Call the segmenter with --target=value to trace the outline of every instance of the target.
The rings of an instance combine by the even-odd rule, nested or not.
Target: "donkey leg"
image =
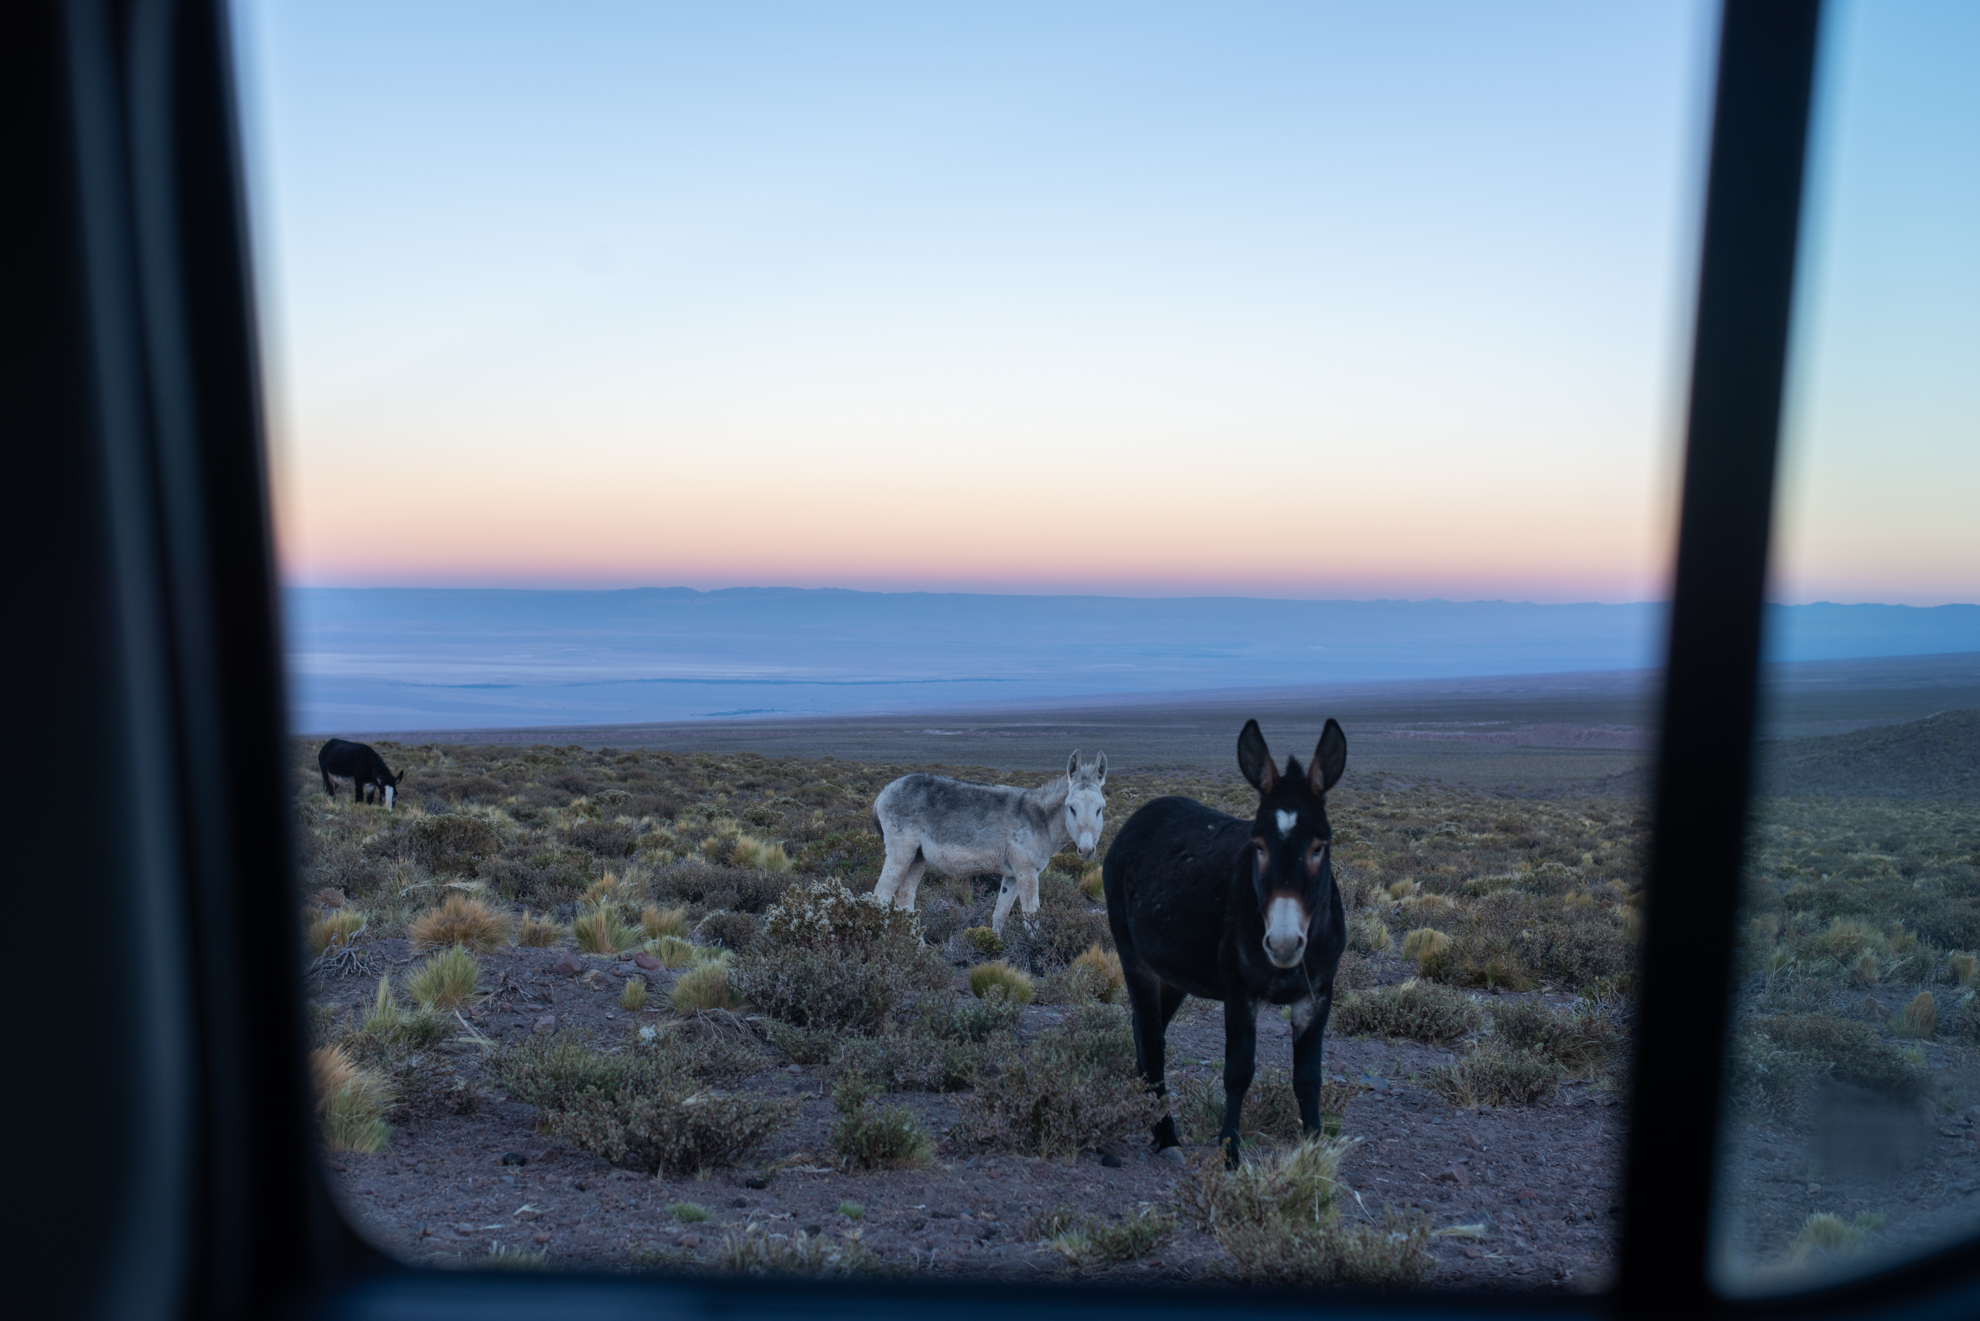
[[[891,904],[900,885],[912,863],[912,859],[919,856],[919,847],[915,849],[912,855],[904,857],[901,849],[896,845],[887,849],[881,871],[873,894],[884,904]]]
[[[1226,1101],[1224,1119],[1219,1134],[1219,1143],[1224,1147],[1227,1165],[1234,1170],[1239,1164],[1241,1113],[1245,1095],[1255,1075],[1256,1061],[1256,1003],[1250,996],[1235,991],[1225,1002],[1226,1060],[1224,1078]]]
[[[1170,990],[1157,978],[1145,972],[1127,977],[1138,1072],[1158,1097],[1166,1099],[1166,1026],[1175,1009],[1165,1004]],[[1172,1114],[1165,1108],[1163,1115],[1152,1127],[1155,1148],[1158,1155],[1180,1150]]]
[[[1000,935],[1005,921],[1011,908],[1019,893],[1017,878],[1008,872],[1003,875],[998,899],[993,913],[992,930]]]
[[[1039,869],[1033,868],[1017,877],[1018,891],[1024,914],[1035,914],[1039,907]]]
[[[899,881],[895,901],[902,908],[910,912],[914,911],[916,895],[926,867],[925,855],[918,850]]]
[[[1296,1003],[1293,1007],[1295,1034],[1293,1042],[1293,1085],[1305,1134],[1312,1137],[1320,1133],[1319,1101],[1323,1080],[1323,1038],[1331,1007],[1331,990]]]

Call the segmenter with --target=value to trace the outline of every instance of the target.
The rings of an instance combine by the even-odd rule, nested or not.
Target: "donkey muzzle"
[[[1283,969],[1297,966],[1301,960],[1307,940],[1309,918],[1304,905],[1296,898],[1288,896],[1273,897],[1267,909],[1263,947],[1272,965]]]

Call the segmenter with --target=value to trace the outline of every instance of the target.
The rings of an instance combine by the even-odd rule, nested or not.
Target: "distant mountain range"
[[[768,588],[700,592],[679,587],[609,591],[292,588],[285,593],[295,727],[306,732],[456,729],[941,709],[1052,698],[1452,677],[1647,669],[1660,662],[1665,608],[1657,603],[1551,605],[1515,602],[1305,601],[1223,597],[1163,598],[896,593]],[[1814,605],[1770,608],[1770,655],[1787,661],[1980,652],[1980,606]]]

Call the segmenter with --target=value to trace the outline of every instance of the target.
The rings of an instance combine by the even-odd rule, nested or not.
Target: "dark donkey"
[[[335,775],[353,779],[355,801],[369,802],[368,788],[375,788],[380,802],[389,810],[393,807],[397,785],[404,780],[404,771],[395,777],[380,755],[368,745],[333,737],[322,746],[317,758],[326,794],[334,797],[336,792],[331,777]]]
[[[1233,1166],[1238,1160],[1241,1105],[1256,1070],[1256,1016],[1260,1002],[1292,1006],[1294,1088],[1305,1132],[1318,1134],[1323,1034],[1330,1011],[1335,973],[1346,942],[1343,906],[1334,884],[1324,794],[1341,778],[1346,762],[1346,739],[1336,720],[1327,720],[1306,774],[1291,756],[1280,774],[1255,720],[1247,722],[1238,740],[1238,767],[1260,794],[1256,816],[1247,822],[1178,795],[1152,800],[1125,822],[1103,862],[1110,927],[1121,958],[1131,1003],[1138,1068],[1157,1094],[1165,1096],[1165,1028],[1188,994],[1225,1002],[1225,1113],[1219,1137]],[[1153,1128],[1157,1153],[1180,1159],[1173,1117],[1167,1113]]]

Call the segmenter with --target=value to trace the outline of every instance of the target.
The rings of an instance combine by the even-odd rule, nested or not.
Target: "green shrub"
[[[413,821],[406,831],[406,840],[413,858],[432,872],[443,875],[472,874],[483,860],[494,856],[501,851],[501,836],[489,822],[470,816],[449,813],[423,817]]]
[[[641,912],[641,925],[648,940],[653,941],[665,937],[682,938],[687,937],[689,926],[685,910],[678,907],[663,909],[653,904],[646,904]]]
[[[474,955],[458,946],[431,955],[407,982],[407,990],[421,1006],[430,1011],[456,1010],[469,1004],[477,994],[480,965]]]
[[[1613,1015],[1594,1003],[1566,1013],[1556,1013],[1536,999],[1500,1002],[1493,1009],[1493,1033],[1502,1043],[1516,1048],[1531,1049],[1573,1072],[1596,1068],[1620,1052],[1626,1043],[1624,1030]]]
[[[572,924],[572,932],[580,951],[591,954],[614,954],[638,944],[641,938],[636,930],[625,923],[616,904],[605,903],[578,917]]]
[[[1089,1215],[1076,1227],[1066,1229],[1050,1239],[1049,1246],[1060,1252],[1076,1265],[1099,1266],[1119,1264],[1146,1255],[1174,1230],[1175,1221],[1144,1208],[1139,1214],[1111,1222]]]
[[[704,1206],[698,1203],[686,1201],[671,1204],[667,1209],[668,1214],[681,1223],[694,1223],[705,1222],[711,1218],[711,1212]]]
[[[963,999],[950,995],[931,994],[923,997],[917,1004],[910,1028],[912,1036],[982,1043],[996,1035],[1014,1032],[1022,1014],[1023,1002],[1011,997],[1001,988],[990,988],[980,999]]]
[[[1414,978],[1400,986],[1353,992],[1339,997],[1333,1012],[1333,1026],[1341,1032],[1412,1040],[1435,1045],[1450,1045],[1480,1030],[1484,1016],[1472,998],[1451,988]]]
[[[1023,1004],[1031,1003],[1036,995],[1030,975],[1000,962],[989,962],[975,965],[968,970],[968,985],[973,995],[982,998],[994,990],[1000,993],[1008,1000]]]
[[[765,915],[762,937],[744,956],[731,980],[736,990],[761,1011],[796,1026],[866,1034],[882,1030],[917,991],[937,989],[947,981],[947,971],[921,942],[913,915],[852,892],[834,879],[792,886]]]
[[[1918,1096],[1924,1087],[1920,1073],[1897,1049],[1879,1039],[1867,1025],[1818,1014],[1760,1016],[1750,1021],[1750,1029],[1781,1049],[1801,1057],[1806,1067],[1867,1090],[1905,1100]]]
[[[712,1010],[732,1010],[739,1005],[730,985],[730,967],[726,962],[714,961],[701,964],[682,973],[676,978],[670,993],[670,1003],[677,1013],[688,1014]]]
[[[1443,918],[1449,946],[1422,959],[1422,975],[1446,983],[1517,991],[1531,989],[1543,980],[1570,987],[1622,974],[1632,968],[1636,950],[1613,912],[1588,903],[1569,903],[1512,889],[1488,894]]]
[[[932,1142],[917,1116],[905,1107],[873,1105],[869,1086],[856,1076],[848,1075],[834,1088],[832,1100],[838,1114],[831,1131],[832,1146],[846,1162],[861,1169],[896,1168],[918,1168],[926,1164],[933,1151]]]
[[[1430,1087],[1452,1104],[1466,1109],[1484,1105],[1527,1105],[1554,1094],[1564,1071],[1560,1065],[1537,1052],[1491,1043],[1478,1048],[1455,1064],[1431,1069],[1428,1078]]]
[[[638,1012],[644,1008],[648,998],[648,987],[644,978],[632,977],[626,979],[620,999],[621,1007],[630,1012]]]
[[[1144,1133],[1161,1109],[1135,1071],[1132,1037],[1117,1010],[1095,1005],[1096,1014],[1070,1012],[1064,1026],[1037,1034],[1026,1048],[1003,1066],[993,1085],[981,1086],[961,1098],[962,1132],[972,1140],[993,1147],[1043,1156],[1066,1156],[1112,1138]]]
[[[658,1045],[604,1054],[572,1036],[533,1036],[496,1054],[496,1070],[511,1098],[537,1107],[543,1130],[616,1164],[630,1164],[679,1177],[734,1159],[755,1147],[796,1114],[802,1098],[773,1098],[722,1092],[706,1086],[696,1072],[722,1071],[721,1056],[695,1050],[664,1036]]]
[[[389,1135],[384,1115],[394,1101],[391,1085],[381,1076],[357,1064],[341,1046],[325,1046],[311,1052],[310,1063],[320,1128],[326,1148],[331,1151],[383,1152]]]
[[[961,941],[966,950],[984,959],[997,959],[1005,953],[1005,942],[999,934],[988,926],[966,928],[961,934]]]
[[[1289,1069],[1268,1066],[1257,1069],[1242,1108],[1242,1137],[1283,1144],[1300,1142],[1305,1136]],[[1226,1099],[1221,1075],[1191,1073],[1175,1078],[1170,1085],[1170,1106],[1182,1140],[1189,1143],[1213,1143],[1222,1128]],[[1319,1103],[1323,1132],[1337,1136],[1342,1127],[1342,1113],[1356,1086],[1323,1081]]]
[[[872,1252],[861,1239],[833,1238],[800,1230],[788,1235],[751,1224],[743,1232],[726,1235],[718,1259],[719,1266],[728,1273],[752,1275],[785,1275],[818,1278],[838,1278],[869,1274],[893,1274],[899,1270]]]

